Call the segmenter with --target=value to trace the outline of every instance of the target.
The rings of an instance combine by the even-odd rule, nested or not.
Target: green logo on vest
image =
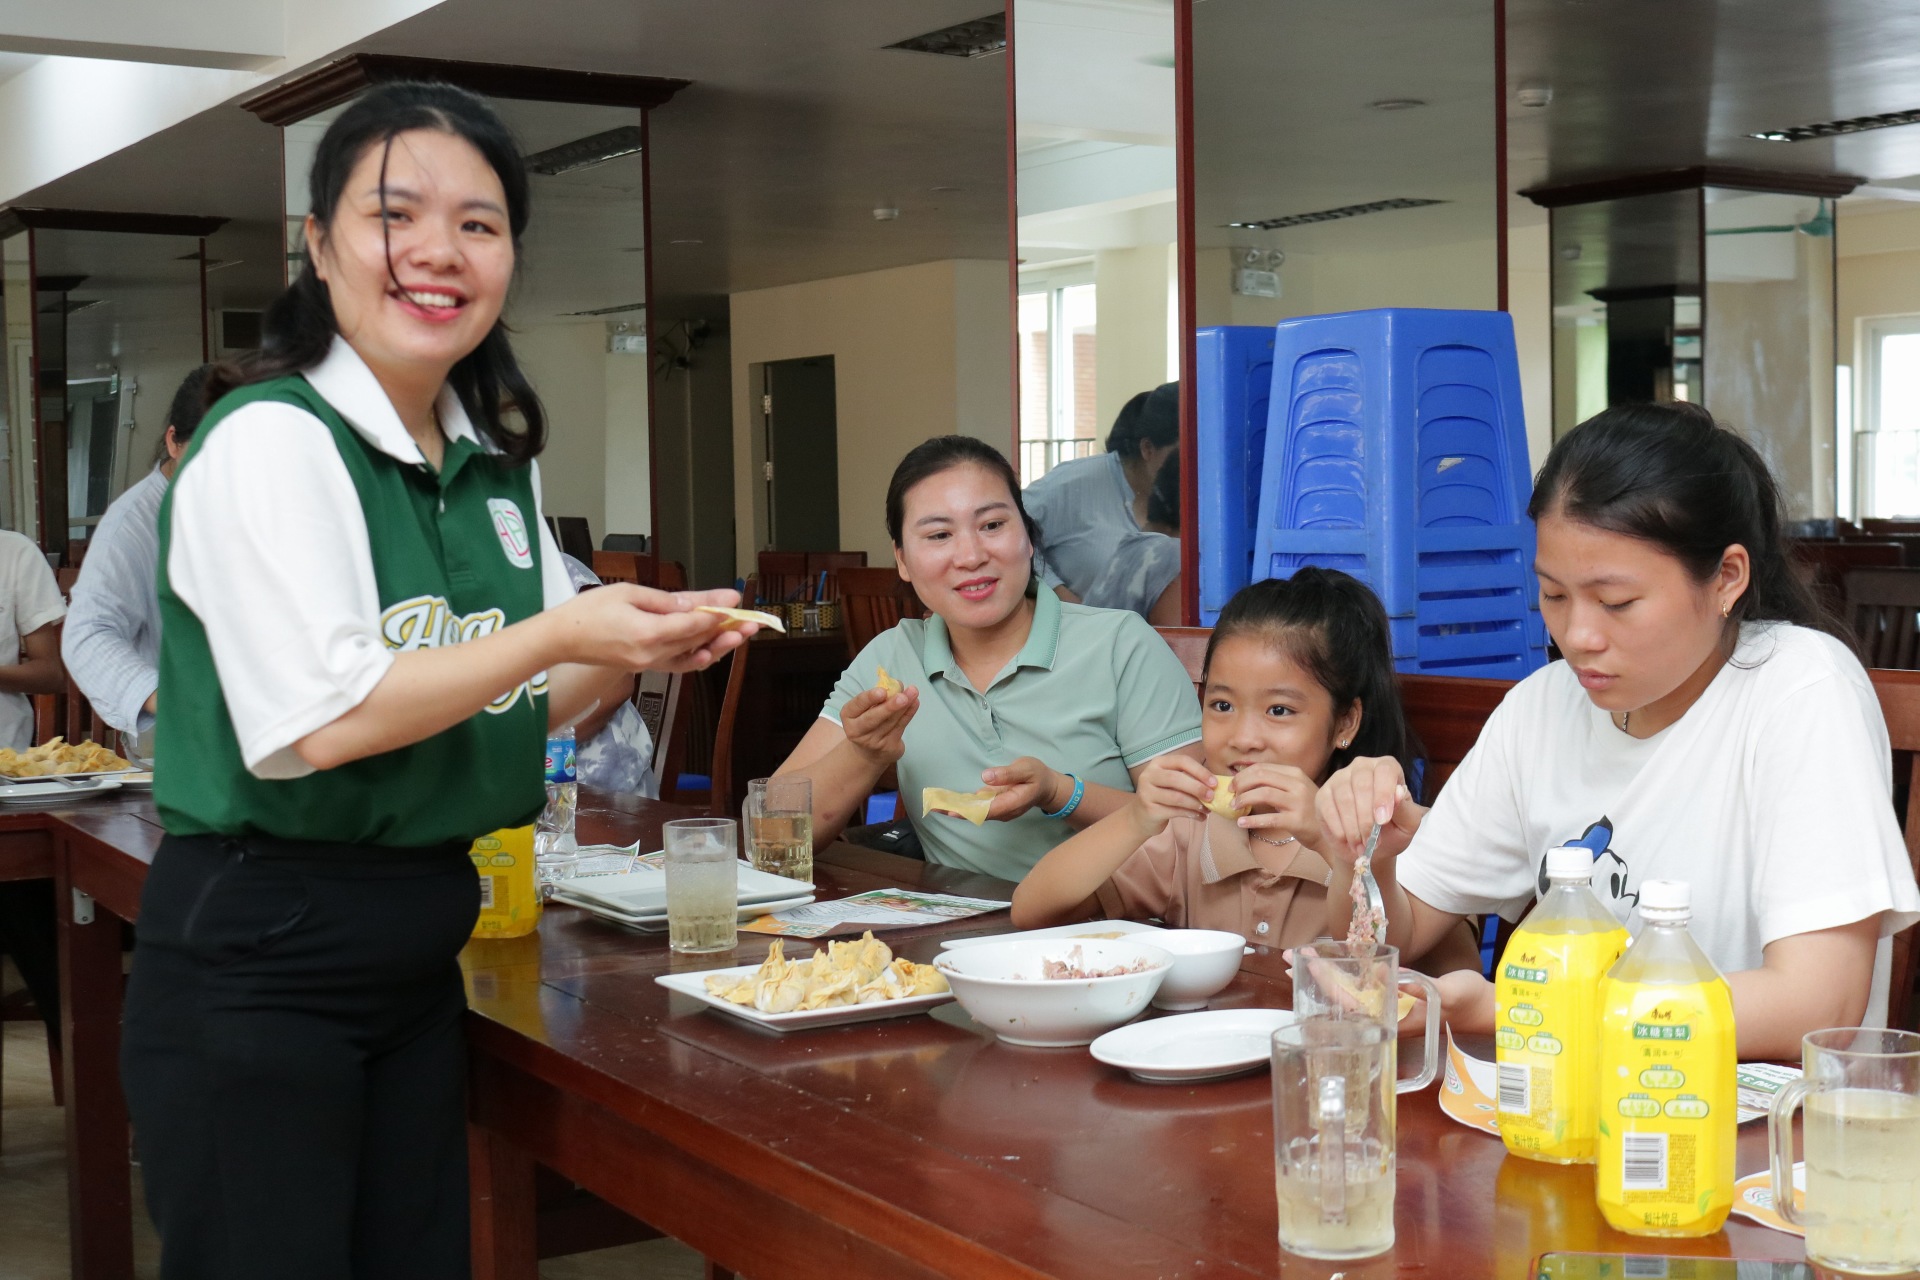
[[[516,567],[531,568],[533,562],[531,541],[526,524],[517,506],[510,498],[490,498],[487,502],[493,525],[508,559]]]

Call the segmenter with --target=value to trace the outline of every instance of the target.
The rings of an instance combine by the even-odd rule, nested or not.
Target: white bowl
[[[947,978],[956,998],[974,1020],[1008,1043],[1040,1047],[1081,1046],[1143,1012],[1173,966],[1173,957],[1157,947],[1125,940],[1083,940],[1044,939],[1010,941],[943,952],[933,963]],[[1077,948],[1081,968],[1105,969],[1147,962],[1144,971],[1094,979],[1042,979],[1043,960],[1069,960]]]
[[[1154,936],[1153,945],[1173,956],[1173,966],[1151,1002],[1155,1008],[1173,1011],[1190,1011],[1204,1008],[1208,998],[1220,992],[1232,982],[1240,967],[1246,944],[1242,935],[1219,930],[1177,929]]]

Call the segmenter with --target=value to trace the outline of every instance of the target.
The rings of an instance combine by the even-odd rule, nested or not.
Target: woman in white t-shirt
[[[1889,739],[1869,678],[1848,646],[1820,630],[1821,611],[1787,560],[1778,487],[1755,449],[1692,404],[1615,406],[1584,423],[1553,447],[1532,497],[1542,614],[1564,657],[1512,689],[1430,811],[1411,802],[1395,760],[1359,760],[1327,781],[1318,798],[1329,848],[1345,847],[1327,897],[1337,915],[1372,821],[1383,823],[1374,865],[1395,945],[1417,957],[1464,917],[1493,912],[1517,921],[1534,903],[1548,847],[1577,842],[1595,850],[1595,889],[1636,932],[1638,888],[1649,879],[1682,879],[1693,884],[1694,935],[1732,984],[1741,1058],[1797,1058],[1803,1033],[1830,1025],[1885,1024],[1891,935],[1920,918],[1920,896],[1892,810]],[[1442,980],[1447,1019],[1459,1030],[1493,1030],[1493,986],[1470,971]]]

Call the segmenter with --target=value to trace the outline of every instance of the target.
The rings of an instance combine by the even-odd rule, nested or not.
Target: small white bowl
[[[1173,966],[1152,1001],[1153,1007],[1171,1011],[1190,1011],[1204,1008],[1207,1000],[1230,984],[1239,970],[1246,943],[1241,935],[1219,930],[1180,929],[1167,931],[1154,936],[1153,945],[1173,956]]]
[[[1081,1046],[1142,1013],[1173,966],[1173,957],[1157,947],[1124,940],[1087,940],[1039,939],[986,944],[942,953],[933,963],[946,976],[956,998],[974,1020],[1008,1043],[1042,1047]],[[1070,960],[1076,948],[1081,968],[1106,969],[1146,962],[1144,971],[1094,979],[1043,979],[1040,974],[1045,960]]]

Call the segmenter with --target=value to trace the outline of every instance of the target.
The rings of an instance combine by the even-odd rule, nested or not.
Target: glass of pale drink
[[[1395,1146],[1394,1033],[1378,1023],[1311,1014],[1276,1030],[1272,1037],[1272,1073],[1279,1244],[1288,1252],[1313,1259],[1352,1260],[1382,1254],[1394,1244]]]
[[[1897,1275],[1920,1269],[1920,1034],[1886,1029],[1840,1028],[1811,1032],[1803,1038],[1803,1079],[1788,1084],[1776,1094],[1769,1118],[1774,1206],[1787,1221],[1804,1228],[1808,1260],[1837,1270],[1860,1275]],[[1793,1188],[1792,1114],[1803,1106],[1804,1202],[1796,1205]]]
[[[761,871],[805,882],[812,880],[813,834],[810,779],[803,777],[775,777],[750,780],[743,812],[750,864]]]
[[[731,950],[735,946],[738,904],[737,826],[732,819],[701,818],[670,821],[663,826],[666,892],[670,947],[675,952],[706,953]]]

